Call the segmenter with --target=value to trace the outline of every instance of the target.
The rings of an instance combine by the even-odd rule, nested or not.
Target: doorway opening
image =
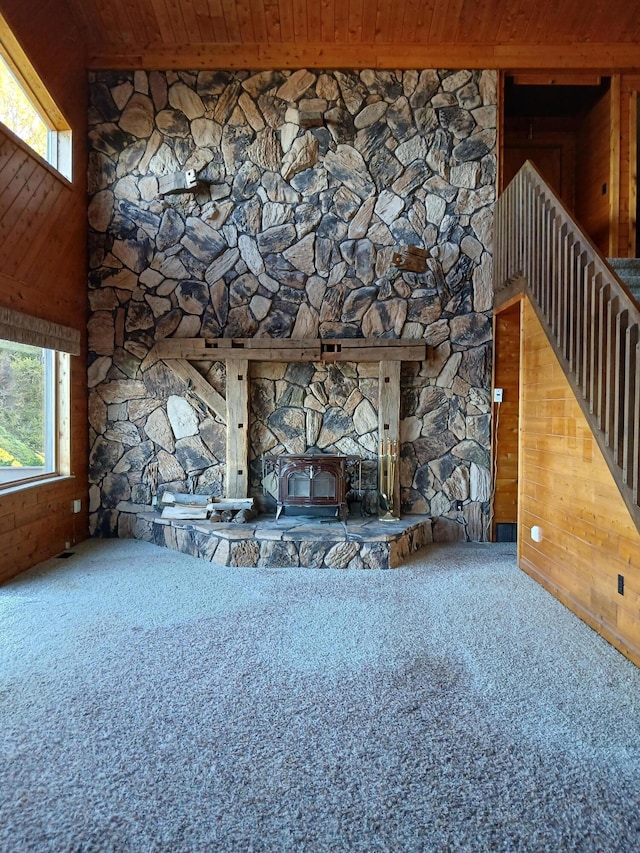
[[[584,228],[597,247],[606,255],[609,247],[610,150],[611,78],[576,74],[554,78],[533,74],[504,77],[504,137],[501,190],[507,185],[526,160],[531,160],[553,191]]]

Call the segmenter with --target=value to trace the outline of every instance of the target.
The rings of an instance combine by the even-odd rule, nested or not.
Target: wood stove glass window
[[[310,479],[308,474],[295,472],[289,476],[287,485],[289,497],[310,497]]]
[[[335,499],[336,495],[336,479],[334,475],[328,472],[319,472],[314,478],[314,487],[313,489],[315,498],[328,498]]]

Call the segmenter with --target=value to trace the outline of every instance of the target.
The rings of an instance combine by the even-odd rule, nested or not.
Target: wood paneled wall
[[[611,145],[610,134],[612,111],[612,92],[608,91],[591,109],[582,121],[576,135],[576,166],[575,211],[576,218],[596,246],[606,258],[609,254],[610,220],[610,208],[612,193],[617,198],[618,187],[612,185],[611,176]]]
[[[87,536],[87,466],[88,444],[86,373],[86,90],[85,58],[81,40],[72,21],[56,3],[55,13],[39,0],[4,0],[2,13],[73,130],[73,183],[67,182],[0,125],[0,305],[81,330],[83,355],[71,358],[71,479],[0,493],[0,581],[64,549],[66,542],[78,541]],[[82,513],[72,514],[73,499],[82,500]]]
[[[505,122],[505,136],[502,169],[502,180],[501,191],[505,188],[526,161],[530,160],[571,213],[574,208],[576,175],[575,152],[576,139],[575,120],[571,118],[557,119],[537,118],[530,123],[521,119],[510,119]]]
[[[638,136],[637,132],[638,100],[640,96],[640,75],[623,75],[621,81],[620,118],[620,196],[618,250],[616,254],[621,257],[636,257],[640,251],[636,235],[636,200],[638,191],[637,184],[638,177],[637,168]]]
[[[519,565],[638,665],[640,660],[640,537],[551,347],[530,303],[525,299],[522,304],[521,391],[522,395],[519,488],[520,509],[519,528]],[[535,525],[541,529],[542,541],[534,542],[530,532]],[[624,576],[624,595],[618,595],[618,574]]]
[[[518,523],[518,434],[520,353],[520,301],[517,302],[494,316],[494,388],[503,388],[503,403],[493,405],[493,421],[494,427],[492,447],[494,480],[493,517],[494,530],[497,523]]]

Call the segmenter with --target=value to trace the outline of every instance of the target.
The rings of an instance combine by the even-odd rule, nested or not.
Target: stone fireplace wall
[[[289,72],[97,72],[90,75],[89,244],[91,481],[90,504],[92,533],[126,536],[118,506],[123,501],[146,504],[164,488],[224,494],[226,428],[165,363],[144,361],[155,342],[166,337],[340,338],[365,336],[424,339],[430,347],[428,361],[402,365],[401,480],[403,511],[430,514],[435,539],[484,538],[490,493],[491,247],[495,173],[496,73],[489,71],[300,71]],[[368,365],[291,365],[273,363],[251,365],[251,490],[260,490],[260,454],[315,446],[364,456],[374,479],[377,441],[377,372]],[[412,244],[430,252],[424,273],[402,271],[392,264],[393,251]],[[193,168],[199,179],[194,191],[162,196],[159,179]],[[198,364],[216,390],[225,393],[224,364]]]

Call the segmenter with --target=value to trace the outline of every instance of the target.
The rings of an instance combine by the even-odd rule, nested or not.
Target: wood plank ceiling
[[[401,0],[64,0],[71,8],[84,33],[88,49],[88,65],[94,68],[191,68],[348,67],[420,67],[589,68],[605,70],[640,68],[640,0]]]

